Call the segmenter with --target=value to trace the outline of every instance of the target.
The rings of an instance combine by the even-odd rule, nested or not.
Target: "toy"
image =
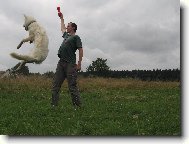
[[[61,10],[60,12],[60,7],[57,7],[58,12],[58,16],[61,17],[62,15]]]

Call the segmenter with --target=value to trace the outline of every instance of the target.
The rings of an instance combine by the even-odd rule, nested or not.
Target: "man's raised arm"
[[[64,23],[64,20],[63,15],[64,14],[60,13],[58,14],[61,20],[61,29],[62,33],[66,32],[66,27]]]

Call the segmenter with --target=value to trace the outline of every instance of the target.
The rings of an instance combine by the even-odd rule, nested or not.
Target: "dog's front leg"
[[[17,49],[18,49],[22,46],[23,42],[22,40],[18,46],[17,45]]]
[[[18,46],[17,47],[18,50],[22,45],[24,42],[28,42],[30,40],[29,36],[28,38],[22,40]]]
[[[30,41],[30,44],[32,40],[33,42],[33,36],[31,35],[27,38],[23,39],[17,47],[18,50],[22,45],[24,43]]]
[[[26,42],[30,41],[31,38],[29,37],[27,38],[22,40],[18,46],[17,47],[18,50],[22,45],[25,41]]]

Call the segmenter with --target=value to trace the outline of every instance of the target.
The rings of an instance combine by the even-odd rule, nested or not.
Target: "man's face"
[[[74,27],[72,27],[71,23],[68,23],[67,27],[66,30],[67,28],[67,33],[69,33],[73,31],[74,31]]]

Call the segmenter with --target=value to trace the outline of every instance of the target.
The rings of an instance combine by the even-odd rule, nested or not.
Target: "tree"
[[[89,72],[104,72],[109,71],[110,67],[109,69],[109,65],[108,67],[106,61],[107,63],[107,59],[97,58],[97,60],[91,62],[93,63],[88,66],[86,71]]]

